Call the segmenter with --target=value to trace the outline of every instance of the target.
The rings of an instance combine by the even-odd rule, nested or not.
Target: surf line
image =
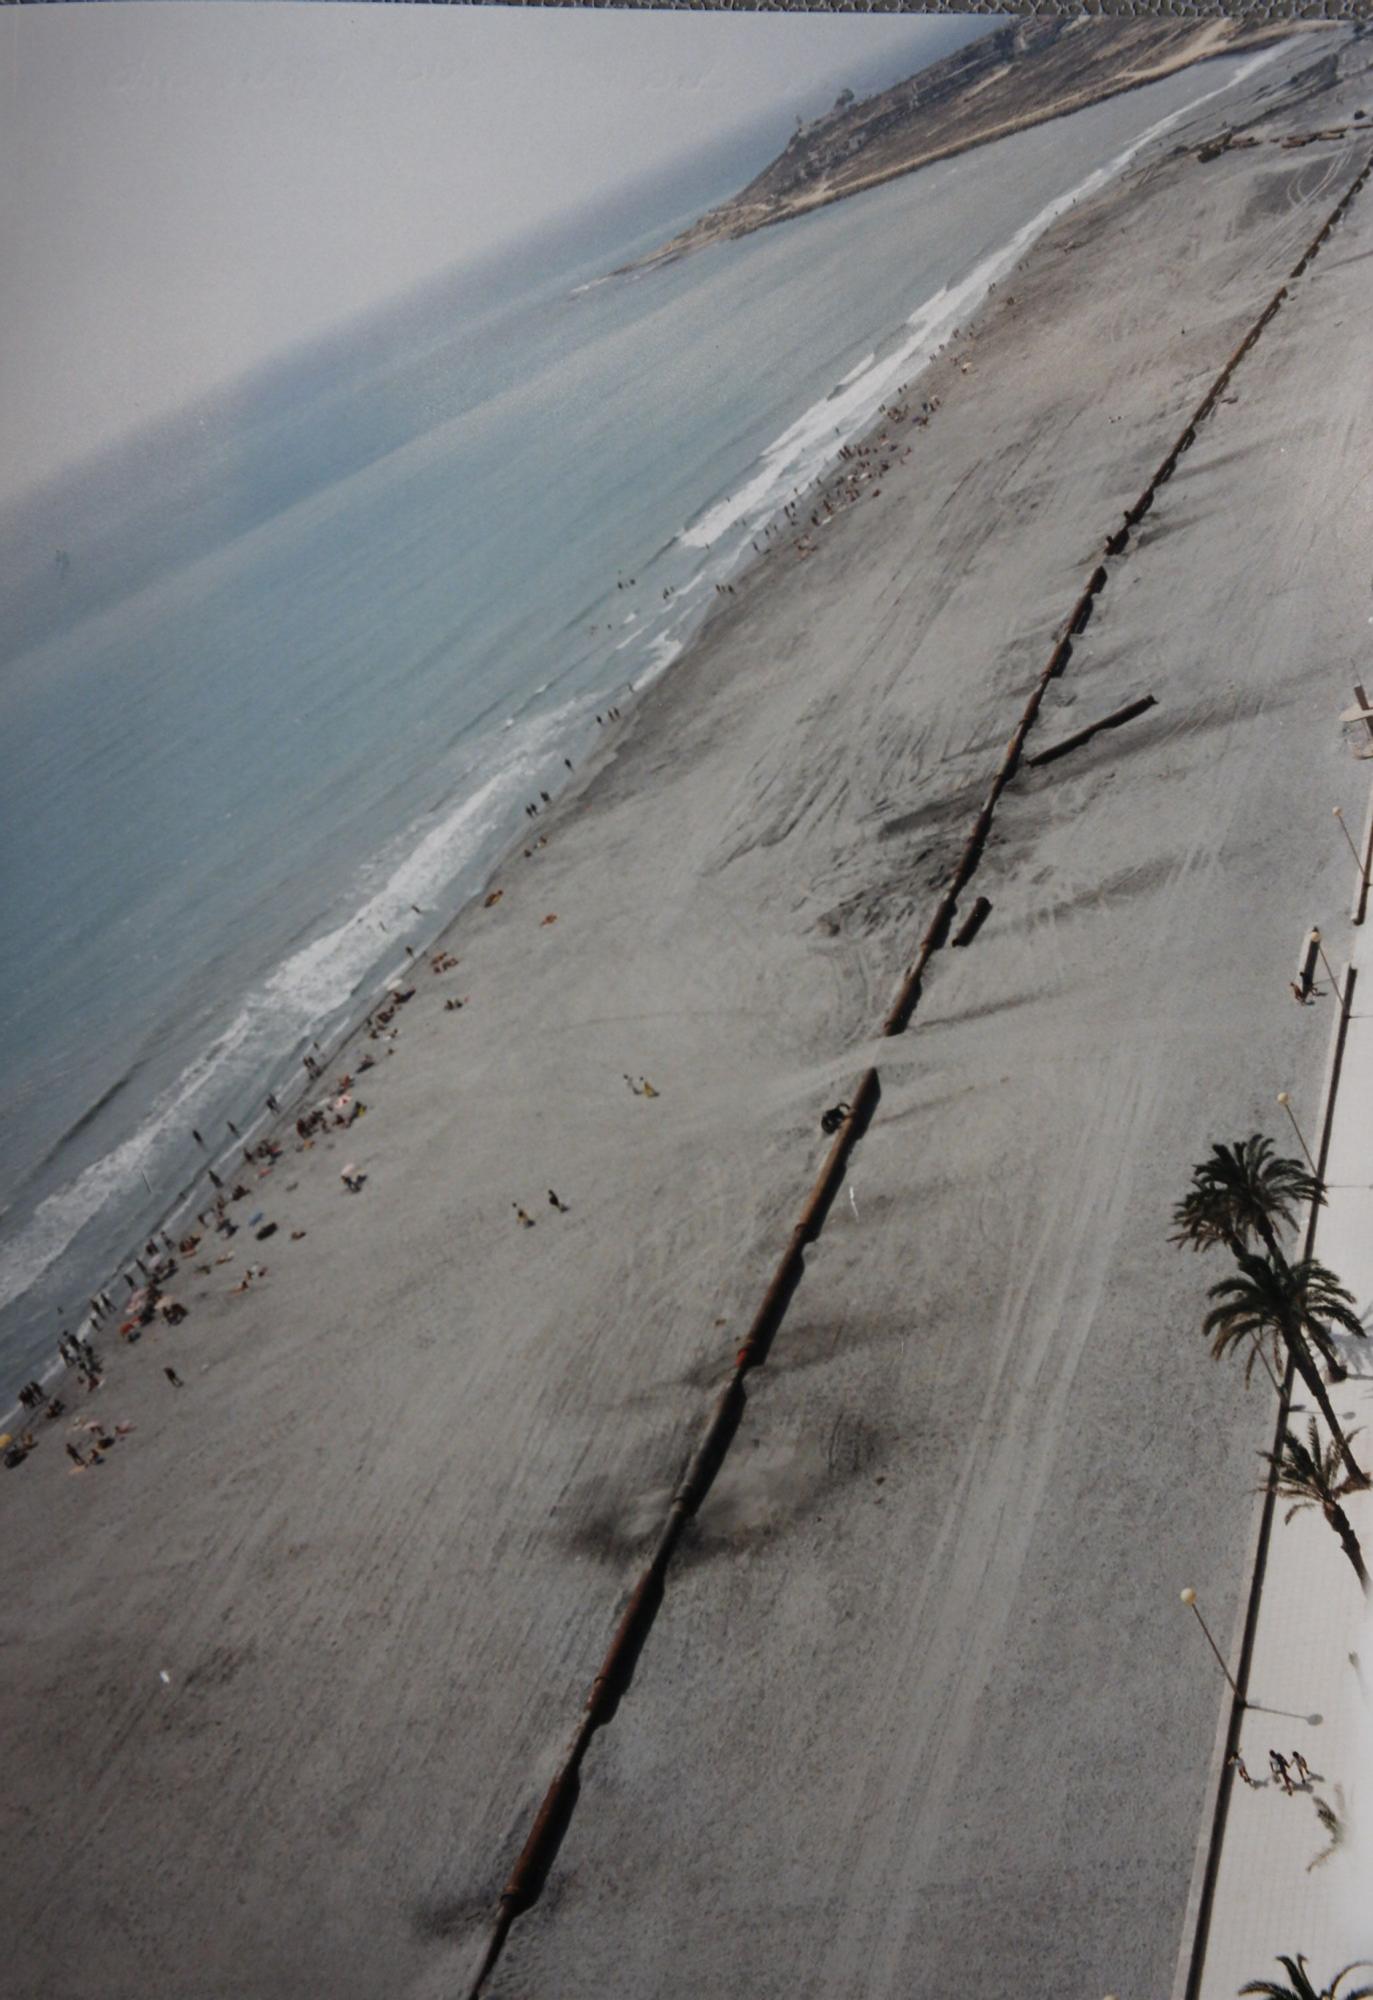
[[[805,1269],[805,1247],[817,1239],[856,1146],[871,1122],[881,1094],[878,1069],[863,1072],[729,1374],[673,1494],[667,1517],[618,1621],[573,1734],[500,1896],[492,1929],[467,1999],[479,2000],[517,1918],[538,1902],[580,1796],[580,1770],[595,1732],[613,1719],[662,1604],[669,1567],[688,1524],[711,1489],[739,1426],[747,1401],[746,1376],[764,1363]],[[886,1037],[903,1033],[915,1011],[929,959],[946,944],[960,894],[980,864],[999,798],[1013,777],[1050,682],[1063,673],[1072,655],[1072,638],[1084,630],[1109,573],[1099,561],[1079,597],[1023,710],[948,888],[944,892],[881,1030]],[[1289,295],[1285,283],[1264,308],[1209,388],[1171,449],[1105,546],[1106,555],[1123,553],[1136,526],[1197,436],[1197,426],[1211,414],[1233,373]],[[1288,277],[1301,276],[1373,170],[1373,153]]]

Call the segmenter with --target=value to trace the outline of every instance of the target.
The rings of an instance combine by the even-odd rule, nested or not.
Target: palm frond
[[[1209,1288],[1208,1296],[1221,1302],[1206,1317],[1202,1329],[1207,1332],[1235,1323],[1245,1332],[1257,1324],[1280,1329],[1285,1337],[1311,1328],[1320,1331],[1332,1325],[1361,1338],[1367,1333],[1354,1307],[1354,1297],[1332,1271],[1313,1258],[1278,1266],[1268,1259],[1243,1253],[1239,1258],[1239,1273]]]
[[[1174,1209],[1175,1241],[1190,1243],[1200,1250],[1219,1240],[1247,1246],[1256,1238],[1272,1249],[1278,1229],[1296,1229],[1302,1207],[1323,1205],[1325,1197],[1320,1185],[1299,1160],[1275,1154],[1271,1140],[1257,1133],[1228,1145],[1214,1143],[1207,1158],[1194,1169],[1190,1194]]]
[[[1369,1965],[1369,1961],[1353,1961],[1335,1974],[1329,1985],[1317,1991],[1307,1970],[1308,1962],[1304,1955],[1298,1954],[1295,1958],[1279,1955],[1278,1961],[1284,1968],[1292,1984],[1286,1986],[1270,1981],[1253,1981],[1240,1988],[1241,1996],[1256,1995],[1265,2000],[1373,2000],[1373,1988],[1365,1986],[1343,1995],[1338,1994],[1341,1983],[1356,1969]]]
[[[1342,1472],[1342,1459],[1339,1444],[1333,1439],[1322,1441],[1315,1417],[1308,1419],[1305,1441],[1290,1430],[1285,1431],[1278,1452],[1263,1451],[1258,1454],[1274,1469],[1276,1494],[1294,1501],[1285,1518],[1289,1521],[1302,1508],[1314,1505],[1324,1509],[1334,1504],[1352,1489],[1352,1482]],[[1360,1431],[1347,1434],[1345,1442],[1351,1446]]]

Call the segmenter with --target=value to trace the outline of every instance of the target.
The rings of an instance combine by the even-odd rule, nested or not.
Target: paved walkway
[[[1185,1947],[1175,1993],[1205,2000],[1231,2000],[1247,1981],[1284,1976],[1275,1958],[1303,1953],[1318,1987],[1349,1961],[1373,1958],[1373,1616],[1336,1536],[1318,1512],[1306,1509],[1287,1524],[1281,1503],[1273,1521],[1238,1743],[1254,1785],[1231,1786],[1201,1977],[1189,1986],[1190,1935]],[[1326,1170],[1330,1201],[1318,1220],[1313,1253],[1350,1287],[1366,1320],[1373,1299],[1373,915],[1356,929],[1344,912],[1322,929],[1343,992],[1347,962],[1356,969]],[[1348,1429],[1363,1428],[1355,1451],[1365,1465],[1373,1464],[1373,1351],[1373,1342],[1342,1341],[1351,1376],[1331,1397]],[[1287,1795],[1269,1771],[1270,1747],[1289,1757],[1298,1750],[1311,1768],[1311,1785]],[[1373,1493],[1351,1497],[1345,1507],[1368,1560],[1373,1565]],[[1308,1144],[1317,1147],[1325,1106],[1292,1104]],[[1355,835],[1366,766],[1352,763],[1346,811]],[[1314,1807],[1319,1798],[1337,1812],[1344,1831],[1335,1852]],[[1178,1642],[1197,1646],[1199,1669],[1210,1664],[1200,1632],[1183,1629]],[[1240,1657],[1241,1633],[1216,1635],[1232,1660]],[[1307,1417],[1298,1382],[1293,1425],[1304,1432]],[[1322,977],[1332,1017],[1332,1059],[1337,1029],[1336,1001]],[[1275,1106],[1277,1139],[1291,1136]],[[1364,824],[1362,854],[1369,853],[1370,824]],[[1205,1859],[1198,1859],[1198,1891]]]

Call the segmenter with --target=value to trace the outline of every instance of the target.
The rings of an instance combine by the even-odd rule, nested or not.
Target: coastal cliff
[[[647,269],[813,210],[945,158],[1167,76],[1194,63],[1256,47],[1323,24],[1252,22],[1223,17],[1192,21],[1078,19],[1033,19],[1009,25],[870,98],[858,100],[844,91],[828,114],[798,128],[782,153],[740,192],[649,254],[613,274]]]

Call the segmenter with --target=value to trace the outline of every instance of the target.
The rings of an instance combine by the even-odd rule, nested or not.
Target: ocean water
[[[1066,207],[1093,192],[1149,146],[1174,143],[1195,106],[1218,124],[1230,92],[1293,60],[1267,53],[1209,65],[675,265],[616,280],[604,273],[686,219],[668,204],[610,253],[569,237],[494,279],[439,286],[270,369],[103,460],[11,521],[0,688],[0,820],[7,975],[0,985],[0,1394],[40,1366],[153,1225],[205,1188],[207,1160],[238,1155],[226,1121],[248,1132],[269,1090],[289,1096],[313,1040],[324,1047],[482,883],[541,788],[554,794],[599,733],[596,712],[641,693],[677,656],[781,504],[816,479]]]

